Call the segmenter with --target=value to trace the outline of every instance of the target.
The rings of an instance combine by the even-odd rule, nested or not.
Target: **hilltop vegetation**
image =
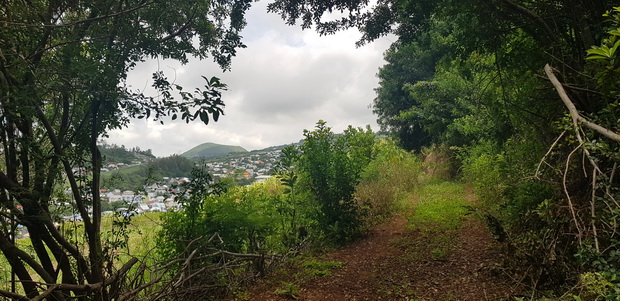
[[[101,143],[103,144],[99,144],[99,149],[104,163],[116,163],[131,164],[142,163],[147,162],[156,158],[152,153],[150,149],[146,150],[142,150],[138,147],[127,149],[124,145],[120,146],[113,144]]]
[[[166,157],[150,159],[146,161],[135,161],[141,156],[121,147],[115,149],[127,158],[132,158],[131,164],[125,164],[119,167],[117,163],[113,163],[114,168],[102,174],[102,188],[111,189],[131,190],[136,191],[142,189],[145,184],[161,182],[164,177],[172,178],[179,177],[191,177],[192,168],[205,165],[215,179],[228,178],[240,185],[245,185],[254,182],[256,176],[266,176],[271,175],[272,169],[280,150],[285,146],[275,146],[259,150],[254,150],[250,152],[233,152],[206,158],[195,157],[191,159],[181,155],[174,155]],[[229,149],[236,149],[240,147],[232,147]],[[252,174],[246,174],[249,169]]]
[[[181,154],[181,156],[191,159],[208,159],[216,157],[221,157],[229,154],[240,153],[247,153],[247,150],[240,146],[236,146],[224,145],[213,143],[208,142],[199,145]]]
[[[134,89],[127,81],[129,72],[138,64],[152,58],[189,62],[191,57],[211,57],[224,70],[229,70],[237,49],[245,47],[240,36],[251,1],[5,1],[0,8],[0,201],[0,248],[20,289],[9,290],[8,275],[0,296],[17,300],[106,300],[191,299],[222,296],[236,290],[243,281],[268,272],[270,265],[301,252],[304,247],[341,244],[362,236],[368,227],[398,208],[397,200],[417,187],[419,179],[433,173],[459,176],[472,185],[480,201],[469,210],[482,218],[506,251],[502,272],[519,282],[531,299],[612,300],[620,299],[620,178],[617,173],[620,162],[620,8],[615,0],[496,0],[492,1],[450,0],[422,1],[272,0],[267,9],[280,15],[290,25],[300,22],[303,28],[316,28],[322,35],[357,26],[362,33],[359,46],[389,34],[396,35],[378,74],[380,81],[373,107],[381,125],[404,150],[389,141],[377,141],[371,129],[351,128],[337,136],[323,122],[304,132],[305,140],[299,145],[286,148],[276,169],[279,177],[257,185],[238,187],[226,181],[215,183],[203,168],[193,169],[190,180],[176,196],[185,209],[165,215],[157,251],[133,254],[128,249],[131,215],[113,215],[112,230],[102,232],[102,176],[104,159],[130,163],[142,150],[129,154],[122,148],[100,149],[96,144],[112,130],[121,129],[140,118],[163,123],[166,118],[208,125],[223,116],[225,84],[215,77],[202,76],[204,86],[185,88],[168,79],[160,69],[152,74],[152,93]],[[150,177],[185,173],[194,163],[181,155],[159,160],[148,167],[128,171],[124,181],[147,181]],[[187,154],[194,158],[245,150],[208,144]],[[423,219],[432,217],[446,203],[430,202],[417,209]],[[57,209],[73,212],[82,222],[62,222]],[[14,241],[16,230],[28,231],[29,239]],[[456,168],[436,168],[444,158]],[[435,254],[439,260],[448,249],[439,245]],[[455,218],[439,218],[437,222],[449,226]],[[325,16],[334,11],[343,12],[341,19]],[[415,154],[423,154],[423,165]]]
[[[370,129],[348,127],[342,135],[336,135],[321,120],[314,130],[304,132],[305,140],[298,146],[290,146],[284,149],[277,170],[277,176],[268,181],[241,187],[232,187],[210,182],[208,177],[198,171],[187,187],[192,193],[183,201],[186,210],[165,214],[158,245],[166,261],[182,258],[188,262],[176,272],[183,273],[193,270],[205,270],[214,272],[198,274],[186,287],[179,287],[168,293],[178,298],[195,294],[202,296],[222,296],[235,290],[238,282],[267,272],[270,266],[289,254],[308,246],[338,245],[354,239],[364,233],[368,227],[388,216],[397,209],[399,200],[416,187],[422,166],[415,156],[400,149],[389,141],[378,140]],[[223,249],[227,251],[225,259],[211,257]],[[225,267],[233,262],[238,263],[233,274]],[[400,179],[395,182],[383,181],[392,175]],[[378,190],[357,189],[362,186],[376,188]]]
[[[192,169],[195,168],[195,163],[188,159],[179,155],[173,155],[168,157],[159,158],[152,160],[147,163],[120,169],[102,174],[102,188],[111,189],[131,190],[135,191],[142,190],[143,186],[154,183],[161,182],[164,177],[190,177]]]

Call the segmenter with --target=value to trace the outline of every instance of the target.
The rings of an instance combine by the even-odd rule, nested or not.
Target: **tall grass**
[[[378,142],[379,154],[367,167],[362,174],[362,179],[356,188],[355,194],[355,198],[359,206],[363,207],[367,213],[367,221],[371,224],[379,222],[388,216],[401,206],[408,197],[410,193],[414,191],[419,183],[419,179],[422,173],[422,165],[416,156],[401,149],[395,146],[389,141]]]
[[[133,216],[131,222],[121,227],[118,222],[118,217],[106,216],[102,218],[102,236],[104,240],[115,243],[109,245],[108,252],[115,257],[114,266],[120,267],[132,256],[143,259],[156,260],[155,256],[155,252],[151,252],[156,248],[156,235],[161,227],[160,215],[163,213],[147,213],[139,215]],[[75,245],[79,247],[84,253],[88,253],[85,245],[85,241],[83,225],[81,222],[65,222],[60,226],[60,230],[66,233],[73,232],[73,235],[69,235]],[[5,256],[0,256],[0,289],[11,291],[11,268]],[[29,238],[24,238],[16,241],[16,245],[28,252],[30,256],[36,258],[36,253],[27,246],[31,246]],[[21,285],[16,285],[17,293],[23,293]],[[53,264],[57,264],[50,251],[49,254]],[[35,281],[39,280],[32,272]]]
[[[430,231],[450,231],[459,229],[467,211],[467,207],[468,203],[465,197],[465,185],[452,182],[435,182],[421,186],[419,190],[416,194],[416,201],[413,207],[412,213],[408,216],[409,227],[415,230]]]
[[[445,257],[454,249],[455,245],[454,241],[465,217],[468,211],[466,207],[468,203],[465,197],[465,185],[452,182],[438,182],[435,181],[421,186],[415,195],[415,201],[413,208],[408,216],[408,226],[410,229],[420,231],[426,242],[426,246],[430,252],[430,256],[436,260],[445,260]]]

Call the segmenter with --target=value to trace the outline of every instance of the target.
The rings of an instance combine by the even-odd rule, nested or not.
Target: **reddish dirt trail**
[[[493,273],[499,257],[498,250],[483,224],[472,217],[465,221],[461,229],[451,239],[452,251],[437,261],[429,244],[432,238],[406,229],[406,222],[403,217],[398,216],[377,227],[365,238],[351,245],[325,255],[322,259],[339,261],[346,263],[343,267],[334,271],[331,277],[317,277],[308,282],[298,285],[301,289],[297,300],[478,300],[504,300],[514,293],[508,282],[502,280],[499,273]],[[251,290],[250,300],[262,301],[273,300],[288,300],[274,294],[275,287],[266,282]]]

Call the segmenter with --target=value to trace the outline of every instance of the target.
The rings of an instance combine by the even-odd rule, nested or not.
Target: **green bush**
[[[366,219],[370,224],[375,223],[390,215],[398,206],[401,200],[407,197],[418,185],[418,179],[422,173],[422,166],[418,159],[413,154],[409,153],[398,147],[392,141],[386,140],[380,140],[376,145],[376,156],[368,165],[361,175],[361,182],[356,186],[355,197],[358,205],[366,209],[367,213]]]
[[[172,212],[163,216],[163,226],[160,235],[160,247],[166,253],[170,255],[182,253],[190,242],[198,238],[208,238],[217,232],[222,239],[222,243],[216,246],[234,252],[257,252],[265,250],[282,250],[283,246],[278,236],[284,217],[279,211],[279,205],[283,196],[283,188],[276,179],[248,186],[234,187],[219,195],[212,194],[205,197],[196,213],[190,208],[176,212]],[[198,242],[194,242],[195,246],[199,246]]]
[[[362,211],[353,198],[354,193],[362,172],[372,159],[374,155],[373,148],[375,136],[368,126],[366,130],[349,126],[342,135],[335,135],[324,121],[318,121],[315,131],[304,131],[305,140],[299,148],[299,156],[296,167],[303,176],[303,184],[314,196],[320,206],[322,214],[319,218],[319,224],[330,239],[340,242],[351,240],[360,233],[362,224]]]
[[[494,143],[481,141],[478,145],[467,148],[459,154],[459,158],[462,162],[463,178],[468,182],[473,184],[475,195],[486,205],[491,206],[495,206],[504,202],[504,192],[506,188],[506,175],[503,168],[505,159],[502,151]]]
[[[456,161],[454,158],[454,150],[450,149],[447,145],[435,145],[435,144],[429,147],[422,147],[421,154],[423,157],[422,165],[426,180],[431,180],[444,181],[453,179],[457,173],[457,169],[455,165]]]

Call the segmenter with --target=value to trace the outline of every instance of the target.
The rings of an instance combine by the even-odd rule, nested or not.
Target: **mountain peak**
[[[218,144],[216,143],[207,142],[199,145],[183,153],[181,156],[191,159],[208,158],[218,157],[233,153],[245,153],[249,151],[240,146],[235,146]]]

